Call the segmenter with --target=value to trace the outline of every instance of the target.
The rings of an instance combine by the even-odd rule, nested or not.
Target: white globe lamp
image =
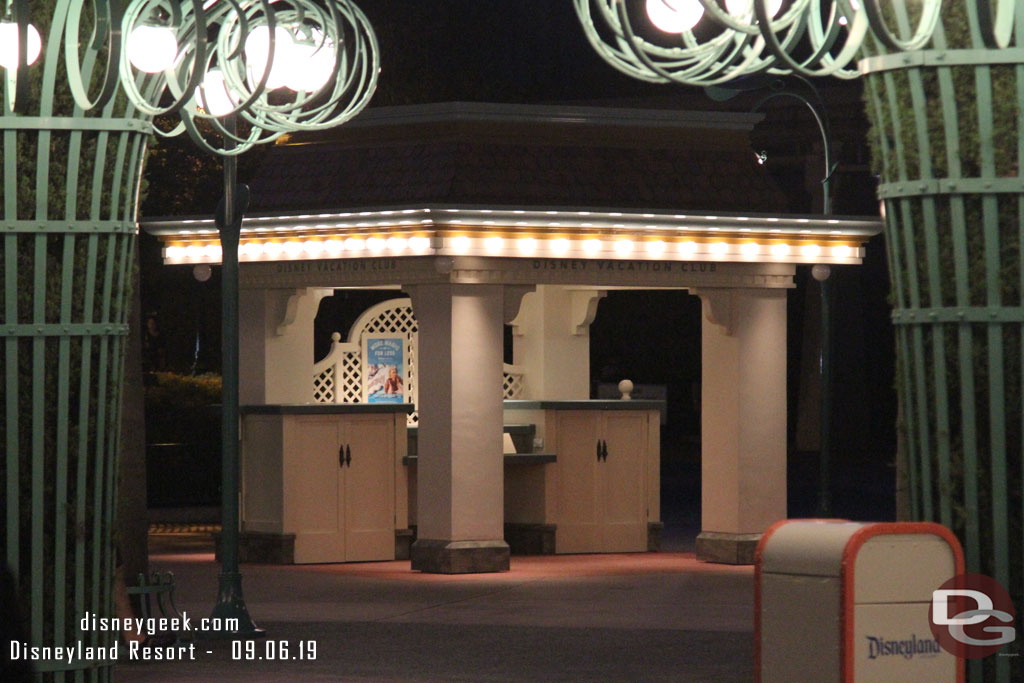
[[[678,34],[685,32],[693,28],[700,20],[704,12],[703,5],[697,0],[647,0],[646,9],[648,17],[654,26],[665,33]]]
[[[177,56],[178,46],[174,32],[171,28],[164,26],[155,26],[142,24],[135,27],[128,36],[126,46],[127,53],[130,63],[137,69],[146,73],[160,73],[172,67]]]
[[[6,69],[15,69],[18,65],[19,42],[18,37],[18,25],[13,22],[0,22],[0,66]],[[27,48],[26,53],[28,66],[32,64],[38,59],[41,52],[41,38],[39,32],[32,24],[27,24]]]

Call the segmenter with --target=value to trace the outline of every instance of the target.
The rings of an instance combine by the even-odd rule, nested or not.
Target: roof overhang
[[[609,211],[588,209],[506,208],[439,205],[320,213],[247,216],[243,221],[239,254],[240,262],[255,262],[417,256],[490,256],[508,258],[561,258],[809,264],[860,264],[866,241],[883,230],[881,218],[865,217]],[[220,263],[221,251],[216,227],[212,218],[143,219],[141,227],[164,241],[163,257],[166,264]]]

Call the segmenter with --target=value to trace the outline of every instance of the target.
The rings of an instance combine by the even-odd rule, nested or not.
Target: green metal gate
[[[140,170],[150,125],[116,94],[117,58],[103,14],[106,3],[96,3],[100,17],[82,16],[82,2],[61,0],[37,3],[5,3],[40,29],[43,53],[32,67],[5,71],[4,109],[0,114],[3,219],[0,252],[2,292],[0,299],[0,445],[0,470],[4,483],[3,558],[15,577],[30,647],[83,646],[84,659],[32,663],[43,680],[110,680],[110,649],[120,634],[81,626],[85,614],[112,617],[113,538],[121,387]],[[61,56],[67,35],[84,35],[78,54]],[[113,77],[104,65],[111,56]],[[79,45],[70,36],[66,45]]]

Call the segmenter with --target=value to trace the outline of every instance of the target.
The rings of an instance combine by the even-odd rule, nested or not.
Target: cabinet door
[[[646,497],[646,473],[648,418],[646,414],[632,411],[606,411],[603,416],[601,438],[605,440],[607,455],[598,466],[599,492],[599,504],[602,536],[600,545],[603,552],[638,552],[647,550]]]
[[[599,552],[600,534],[597,500],[597,450],[600,413],[596,411],[559,411],[557,417],[557,432],[556,436],[558,505],[556,540],[556,552],[561,553]]]
[[[285,504],[292,507],[285,513],[292,524],[284,531],[295,533],[295,563],[340,562],[345,558],[345,537],[342,522],[342,469],[339,464],[340,435],[337,419],[312,416],[295,418],[292,444],[283,456],[292,462],[286,462],[286,481]]]
[[[394,423],[390,416],[353,416],[346,420],[343,435],[347,463],[344,468],[344,514],[346,561],[394,560],[395,547],[394,460]]]

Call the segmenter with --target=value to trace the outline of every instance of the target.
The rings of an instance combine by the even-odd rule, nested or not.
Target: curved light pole
[[[239,434],[238,381],[238,246],[243,215],[249,200],[248,187],[237,183],[237,156],[256,144],[271,142],[285,133],[325,129],[344,123],[364,108],[375,90],[380,63],[375,35],[365,15],[350,0],[250,0],[246,2],[168,2],[164,0],[134,0],[125,11],[121,29],[129,47],[120,63],[120,77],[131,103],[150,116],[178,113],[180,125],[162,134],[175,135],[185,131],[201,148],[223,157],[224,195],[215,215],[222,253],[222,499],[221,568],[218,597],[211,616],[225,628],[208,636],[261,635],[249,616],[243,597],[238,557]],[[145,72],[159,75],[161,87],[144,90]]]

